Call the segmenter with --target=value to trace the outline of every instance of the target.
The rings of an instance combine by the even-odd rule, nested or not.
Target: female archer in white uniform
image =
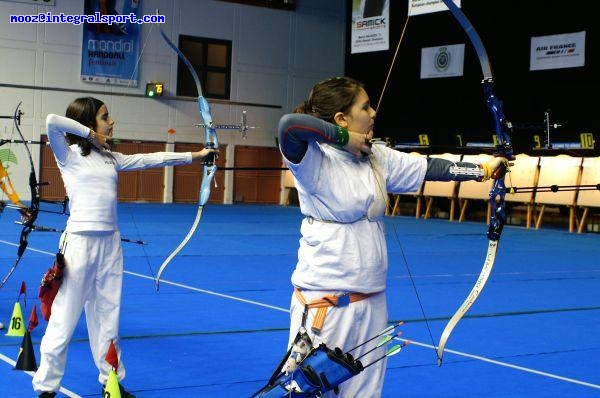
[[[99,375],[98,381],[105,386],[111,366],[104,360],[111,341],[115,344],[119,359],[121,354],[118,334],[123,270],[123,258],[117,220],[117,172],[192,163],[212,153],[213,149],[182,153],[164,152],[128,155],[109,151],[107,141],[112,137],[114,122],[105,105],[100,100],[88,97],[77,99],[70,104],[66,112],[66,117],[50,114],[46,120],[47,134],[67,191],[70,215],[60,245],[66,264],[63,282],[53,303],[49,322],[40,346],[41,356],[40,365],[33,379],[33,388],[40,397],[54,397],[59,389],[65,369],[68,345],[83,310],[85,310],[90,346]],[[124,365],[119,360],[118,379],[125,377]],[[120,385],[121,397],[134,397]]]
[[[329,348],[338,347],[344,352],[375,335],[387,326],[388,318],[385,292],[388,261],[383,218],[385,212],[387,193],[415,192],[425,180],[485,180],[504,167],[505,158],[494,158],[484,165],[460,162],[456,163],[441,159],[413,157],[382,145],[371,144],[376,113],[370,105],[369,98],[359,81],[344,77],[325,80],[314,86],[308,99],[290,114],[283,117],[279,124],[279,139],[280,149],[295,179],[303,219],[297,265],[291,278],[295,289],[291,303],[290,345],[303,326],[314,346],[324,342]],[[340,385],[339,394],[326,393],[338,398],[364,397],[375,398],[381,395],[386,364],[384,359]],[[367,363],[386,352],[383,347],[364,357]],[[370,347],[364,346],[351,353],[357,358]],[[331,302],[328,308],[317,308],[318,303]]]

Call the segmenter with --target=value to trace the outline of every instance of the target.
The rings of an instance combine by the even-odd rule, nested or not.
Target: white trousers
[[[314,346],[324,342],[330,348],[339,347],[345,352],[376,335],[387,327],[387,310],[386,293],[382,292],[343,307],[329,307],[323,327],[320,333],[316,335],[312,332],[311,326],[317,309],[310,309],[305,326]],[[381,393],[386,369],[386,359],[384,358],[357,375],[342,383],[338,396],[332,391],[322,396],[326,398],[354,398],[358,397],[373,398],[381,397]],[[291,319],[289,347],[292,343],[301,325],[304,306],[293,293],[291,303]],[[381,347],[359,359],[362,364],[366,365],[385,354],[386,347]],[[332,294],[336,294],[340,292],[322,291],[301,291],[307,302]],[[372,343],[366,344],[351,352],[355,359],[375,346],[379,339],[375,339]]]
[[[118,335],[123,271],[123,259],[119,231],[114,231],[86,233],[65,233],[61,238],[61,248],[63,240],[67,240],[64,253],[66,265],[63,282],[52,305],[52,313],[40,346],[40,365],[32,381],[33,387],[37,394],[43,391],[58,391],[65,370],[68,346],[83,310],[85,311],[90,346],[96,366],[100,370],[98,379],[101,384],[105,384],[111,367],[105,359],[111,340],[113,341],[119,358],[121,353]],[[125,369],[119,359],[119,368],[117,374],[120,381],[125,375]]]

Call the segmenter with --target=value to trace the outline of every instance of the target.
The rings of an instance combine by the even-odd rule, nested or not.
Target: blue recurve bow
[[[506,192],[504,173],[495,180],[489,195],[492,212],[487,235],[489,243],[484,265],[477,280],[470,293],[456,312],[451,318],[443,330],[437,349],[438,365],[442,365],[442,359],[445,346],[450,335],[459,321],[466,313],[478,297],[487,282],[493,267],[502,230],[506,220],[504,197]],[[494,94],[494,80],[488,56],[482,41],[472,25],[460,8],[456,6],[452,0],[442,0],[463,28],[477,52],[483,75],[482,83],[486,104],[494,119],[495,134],[497,138],[496,151],[496,156],[502,156],[510,160],[514,159],[513,150],[510,138],[510,132],[513,126],[505,117],[502,101]]]
[[[160,267],[157,274],[155,284],[158,291],[161,276],[169,263],[186,245],[194,233],[201,219],[204,207],[209,199],[210,193],[210,187],[217,170],[215,162],[216,158],[215,154],[211,153],[202,160],[203,170],[203,175],[199,195],[197,214],[190,230],[186,236],[176,249],[166,258]],[[210,107],[206,99],[204,98],[200,80],[194,68],[185,56],[169,39],[161,29],[160,34],[172,50],[176,52],[178,56],[186,65],[193,77],[197,88],[198,98],[198,108],[202,121],[201,127],[204,129],[204,147],[209,148],[218,149],[219,145],[216,130],[213,124]]]

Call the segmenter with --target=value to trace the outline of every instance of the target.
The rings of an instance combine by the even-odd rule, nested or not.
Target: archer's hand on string
[[[347,144],[343,148],[349,152],[353,153],[355,156],[360,157],[367,156],[372,153],[371,148],[372,144],[371,139],[373,138],[373,134],[372,130],[367,133],[356,132],[352,131],[348,131],[349,139]]]
[[[90,132],[87,139],[94,147],[100,150],[105,149],[110,149],[110,146],[108,142],[111,138],[111,136],[106,135],[93,131],[95,130],[90,130]]]

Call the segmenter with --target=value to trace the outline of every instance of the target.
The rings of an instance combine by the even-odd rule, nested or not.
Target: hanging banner
[[[25,3],[35,5],[54,6],[56,5],[54,0],[3,0],[6,1],[10,1],[14,2]]]
[[[422,48],[421,61],[421,79],[462,76],[463,75],[465,44],[458,44],[436,47]]]
[[[531,38],[530,62],[530,70],[542,70],[581,67],[585,65],[585,45],[586,31],[572,33],[534,37]]]
[[[351,54],[358,53],[389,50],[389,0],[353,0],[352,7],[351,47]]]
[[[448,11],[448,7],[444,4],[442,0],[409,0],[408,7],[408,16],[432,13],[442,11]],[[453,0],[457,7],[461,8],[461,0]]]
[[[110,23],[94,22],[85,21],[83,31],[81,74],[81,79],[87,82],[130,86],[137,87],[138,83],[138,71],[136,67],[139,55],[140,41],[140,28],[139,21],[141,6],[141,0],[125,0],[119,1],[119,8],[116,0],[105,1],[101,0],[85,0],[84,13],[88,15],[97,15],[99,20],[110,20]]]

